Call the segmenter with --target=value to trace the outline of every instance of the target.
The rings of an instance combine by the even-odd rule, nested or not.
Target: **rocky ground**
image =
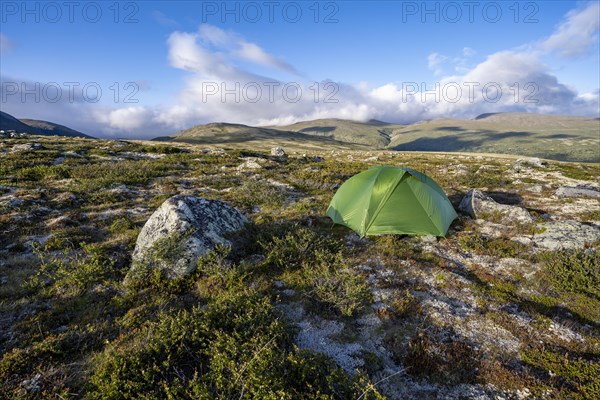
[[[449,399],[600,398],[600,254],[600,166],[490,155],[378,152],[335,150],[303,154],[288,148],[271,152],[142,142],[29,137],[0,139],[0,395],[4,398],[252,398],[338,398]],[[427,173],[445,190],[460,215],[444,238],[391,236],[361,238],[323,216],[329,201],[343,180],[373,165],[402,165]],[[200,247],[215,251],[193,253]]]

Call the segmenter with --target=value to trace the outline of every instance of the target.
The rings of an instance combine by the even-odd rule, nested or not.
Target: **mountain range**
[[[475,152],[525,155],[567,161],[600,162],[600,119],[591,117],[551,115],[524,113],[487,113],[470,120],[445,118],[429,120],[406,125],[395,124],[374,120],[363,122],[338,119],[323,119],[299,122],[285,126],[256,127],[221,122],[195,126],[172,135],[153,140],[264,148],[276,144],[302,148],[327,146],[374,150],[460,152]]]
[[[47,121],[28,119],[18,119],[7,113],[0,111],[0,130],[8,131],[13,130],[19,133],[23,133],[48,136],[59,136],[74,137],[93,138],[93,137],[62,125]]]
[[[253,126],[223,122],[216,122],[194,126],[171,135],[158,137],[154,141],[191,143],[232,147],[263,148],[282,146],[304,151],[321,148],[408,151],[471,152],[524,155],[566,161],[600,162],[600,118],[511,112],[482,114],[473,119],[440,118],[403,125],[374,120],[364,122],[330,118],[299,122],[283,126]],[[5,112],[0,112],[0,130],[14,130],[31,134],[48,135],[92,137],[53,122],[14,118]]]

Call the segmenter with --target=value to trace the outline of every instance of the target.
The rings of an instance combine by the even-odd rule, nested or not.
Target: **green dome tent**
[[[326,214],[336,223],[344,225],[354,230],[360,235],[401,234],[445,236],[451,223],[458,216],[444,192],[434,180],[419,172],[408,168],[384,166],[372,168],[355,175],[342,184],[332,199]]]

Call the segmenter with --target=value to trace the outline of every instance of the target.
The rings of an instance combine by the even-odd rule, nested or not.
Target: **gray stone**
[[[11,151],[14,152],[21,151],[25,151],[40,150],[44,149],[44,146],[39,143],[27,143],[23,144],[18,144],[14,146],[13,147]]]
[[[284,157],[287,155],[282,147],[273,147],[275,148],[271,148],[271,155],[273,156],[280,157]]]
[[[533,219],[527,210],[517,206],[506,205],[498,203],[482,192],[476,189],[469,189],[469,190],[459,205],[459,210],[467,214],[476,219],[496,214],[500,215],[502,223],[518,222],[523,223],[529,223],[533,221]]]
[[[600,197],[600,188],[590,185],[578,185],[575,187],[570,187],[562,186],[557,189],[556,194],[559,198],[572,197],[589,197],[596,198]]]
[[[113,140],[112,143],[113,147],[120,148],[124,147],[129,145],[129,142],[121,140]]]
[[[543,186],[541,185],[535,185],[531,186],[524,189],[526,190],[533,193],[541,193],[543,190]]]
[[[259,163],[254,160],[248,160],[243,163],[239,165],[236,169],[240,172],[251,170],[261,169],[262,167]]]
[[[584,247],[586,243],[591,243],[600,239],[600,228],[595,225],[587,224],[576,221],[552,221],[540,224],[539,227],[545,230],[543,232],[534,234],[532,238],[532,244],[536,247],[550,250],[573,249],[579,249]]]
[[[421,236],[420,239],[423,244],[433,244],[437,243],[437,240],[436,236],[430,235],[423,235],[425,236]]]
[[[211,200],[190,196],[177,195],[165,201],[152,215],[142,229],[137,239],[132,258],[132,268],[126,278],[126,283],[136,271],[147,267],[164,269],[170,278],[183,276],[193,271],[196,267],[198,258],[219,244],[231,245],[223,236],[228,233],[234,232],[242,228],[248,221],[246,217],[233,207],[221,201]],[[157,247],[161,247],[161,256],[157,256]],[[168,257],[169,253],[173,253],[173,257]]]
[[[539,158],[534,157],[531,157],[527,158],[523,158],[519,159],[513,164],[513,168],[527,168],[534,167],[541,168],[545,167],[547,163]]]

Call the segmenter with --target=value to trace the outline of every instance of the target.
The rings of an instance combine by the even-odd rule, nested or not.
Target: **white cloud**
[[[246,40],[235,32],[226,31],[210,24],[202,24],[199,29],[195,38],[205,45],[217,47],[218,51],[231,61],[237,59],[247,61],[259,65],[264,66],[288,73],[297,75],[298,73],[294,67],[280,58],[269,53],[256,44]]]
[[[215,46],[228,47],[234,43],[242,40],[239,35],[229,32],[223,30],[215,26],[208,24],[202,24],[199,29],[199,34],[202,39],[207,42]]]
[[[118,131],[132,131],[144,127],[152,118],[152,112],[144,107],[139,106],[135,107],[129,107],[116,109],[108,111],[104,110],[100,113],[96,113],[96,120],[106,124],[111,128]]]
[[[274,67],[280,70],[297,74],[296,70],[289,64],[269,54],[254,43],[245,42],[241,42],[239,48],[232,53],[238,57],[245,60],[269,67]]]
[[[574,57],[583,55],[590,51],[590,46],[598,41],[598,32],[600,28],[600,2],[595,1],[589,3],[585,8],[573,10],[567,13],[565,19],[551,36],[541,42],[540,47],[543,50],[557,53],[565,57]]]
[[[434,75],[440,75],[442,72],[440,65],[448,59],[449,58],[436,52],[429,54],[428,59],[427,57],[428,63],[428,68],[433,71],[434,71]]]
[[[476,54],[476,51],[473,49],[469,47],[464,47],[462,51],[462,55],[465,57],[470,57]]]
[[[207,78],[219,78],[239,76],[243,73],[228,63],[225,57],[218,53],[212,52],[198,44],[198,35],[194,33],[174,32],[169,37],[167,41],[169,48],[169,59],[171,66],[181,69],[201,74]]]
[[[597,34],[597,23],[589,19],[595,6],[591,5],[582,10],[571,12],[553,34],[536,44],[526,44],[516,49],[500,51],[489,55],[481,62],[467,64],[467,58],[476,54],[473,49],[465,47],[452,57],[433,52],[427,58],[428,66],[438,77],[438,82],[396,82],[373,87],[364,81],[354,86],[338,82],[325,81],[315,82],[294,75],[296,83],[258,74],[265,66],[277,72],[296,72],[294,67],[234,32],[203,24],[194,32],[172,32],[167,41],[169,62],[172,67],[188,72],[182,89],[171,104],[152,108],[140,106],[117,108],[95,104],[47,104],[40,113],[50,120],[59,114],[67,119],[58,122],[81,130],[82,123],[90,127],[83,132],[95,135],[148,137],[169,134],[196,124],[217,121],[235,122],[253,125],[289,124],[296,121],[331,117],[365,120],[373,118],[395,122],[409,123],[424,119],[440,117],[471,118],[485,112],[519,111],[585,115],[599,115],[599,91],[581,94],[558,79],[551,70],[539,60],[547,51],[572,56],[587,50]],[[14,102],[3,105],[7,112],[23,117],[41,118],[30,113],[28,106]],[[287,86],[291,90],[298,86],[302,93],[295,102],[283,88]],[[443,65],[454,65],[454,75],[443,75]],[[566,39],[580,41],[569,51]],[[502,96],[494,98],[498,89]],[[316,94],[316,82],[320,90]]]

